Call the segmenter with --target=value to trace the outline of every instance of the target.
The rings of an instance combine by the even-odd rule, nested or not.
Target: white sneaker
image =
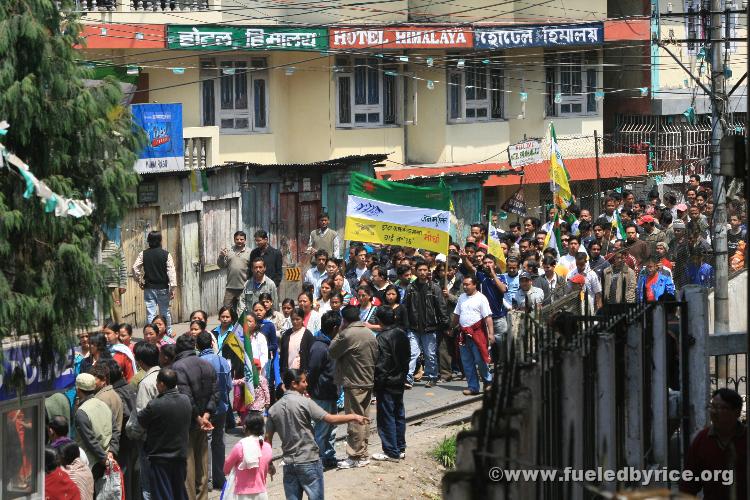
[[[372,460],[379,461],[397,461],[398,459],[393,458],[383,453],[376,453],[371,456]]]
[[[370,461],[368,459],[356,460],[348,458],[338,462],[337,467],[340,469],[349,469],[359,467],[363,467],[369,465]]]
[[[405,452],[401,452],[399,456],[399,458],[403,460],[404,459],[406,458],[406,454]]]

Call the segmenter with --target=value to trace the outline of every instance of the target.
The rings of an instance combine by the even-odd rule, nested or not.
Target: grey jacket
[[[616,281],[614,298],[611,293],[612,283],[614,272],[611,266],[603,270],[602,288],[603,300],[604,304],[625,303],[635,303],[636,299],[636,295],[637,277],[634,271],[628,266],[623,264],[620,274]]]
[[[329,349],[329,357],[336,361],[335,370],[335,383],[346,388],[359,388],[368,389],[374,387],[374,373],[378,355],[378,345],[375,334],[361,322],[357,321],[350,324],[332,340]]]

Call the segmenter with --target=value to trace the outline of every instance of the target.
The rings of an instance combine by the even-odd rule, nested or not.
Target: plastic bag
[[[225,483],[222,489],[220,500],[237,500],[238,496],[235,494],[235,484],[236,480],[235,475],[235,470],[234,467],[226,479]]]
[[[97,480],[95,485],[96,495],[96,500],[124,500],[125,496],[123,483],[124,483],[122,471],[118,463],[113,460],[108,460],[103,477]]]

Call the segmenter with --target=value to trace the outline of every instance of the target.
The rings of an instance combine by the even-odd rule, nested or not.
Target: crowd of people
[[[222,248],[216,263],[227,270],[226,289],[217,327],[208,332],[205,311],[191,313],[189,331],[175,335],[168,307],[176,285],[174,265],[157,232],[148,234],[149,248],[140,254],[132,269],[144,292],[149,321],[136,341],[131,324],[108,322],[96,333],[81,333],[76,383],[67,400],[48,399],[49,444],[60,470],[68,471],[82,498],[92,498],[95,482],[109,474],[115,461],[122,471],[124,491],[128,499],[206,499],[209,490],[231,487],[240,498],[265,499],[267,474],[274,474],[270,448],[274,434],[279,434],[284,458],[284,488],[287,498],[324,498],[323,470],[365,467],[371,460],[398,461],[406,458],[405,392],[420,384],[426,389],[456,379],[465,380],[464,396],[474,396],[491,389],[494,362],[498,362],[509,326],[508,311],[536,312],[562,302],[582,314],[603,314],[608,305],[668,300],[685,284],[713,287],[710,192],[695,177],[680,204],[672,194],[638,201],[629,191],[609,193],[603,200],[601,216],[594,219],[590,210],[570,208],[563,214],[551,207],[546,222],[528,216],[501,231],[496,220],[473,224],[465,241],[453,241],[445,254],[404,247],[351,242],[345,259],[340,253],[346,249],[324,213],[309,239],[310,266],[297,297],[280,297],[281,255],[261,229],[254,234],[255,249],[249,250],[245,232],[236,231],[231,248]],[[748,224],[742,203],[730,205],[728,257],[733,269],[743,268]],[[368,442],[370,407],[374,405],[382,451],[370,454]],[[338,458],[334,448],[335,426],[347,422],[346,458]],[[246,436],[226,455],[225,432],[232,429]],[[487,233],[498,234],[502,255],[489,253]],[[112,287],[115,299],[121,267],[112,266]]]

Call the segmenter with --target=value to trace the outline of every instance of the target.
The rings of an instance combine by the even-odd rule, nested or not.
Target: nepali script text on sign
[[[562,25],[545,25],[499,28],[476,28],[474,34],[474,47],[478,49],[497,49],[531,47],[553,47],[564,46],[597,45],[604,44],[604,31],[602,23],[588,23],[586,24]]]
[[[328,48],[328,29],[320,28],[298,28],[243,26],[209,26],[169,25],[167,31],[168,49],[210,50],[324,50]]]

